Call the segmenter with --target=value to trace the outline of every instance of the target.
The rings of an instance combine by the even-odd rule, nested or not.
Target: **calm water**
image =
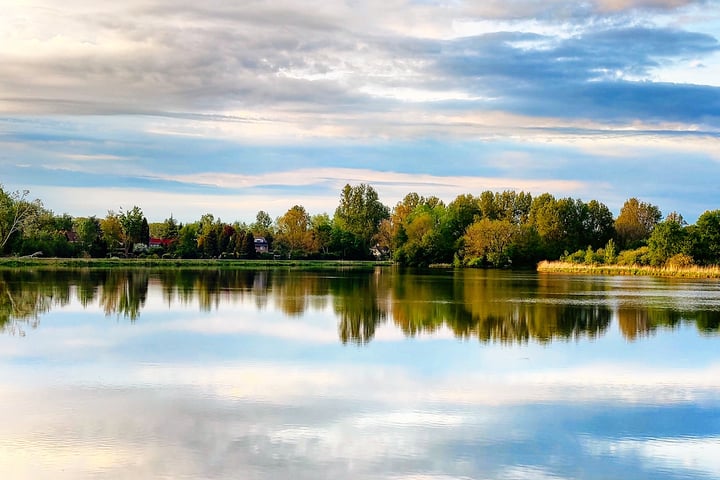
[[[117,271],[67,272],[0,272],[0,479],[70,478],[351,479],[437,480],[460,479],[720,479],[720,282],[644,278],[547,276],[527,273],[471,271],[410,274],[386,268],[363,272],[230,271],[178,272]]]

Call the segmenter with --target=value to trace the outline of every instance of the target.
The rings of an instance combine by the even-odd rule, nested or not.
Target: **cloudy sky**
[[[242,1],[127,0],[122,2],[79,0],[0,0],[0,181],[6,189],[27,189],[57,213],[105,216],[107,210],[140,206],[152,222],[172,215],[188,222],[209,211],[227,221],[252,221],[261,208],[276,217],[298,203],[311,213],[334,212],[343,184],[371,183],[390,207],[411,191],[452,201],[459,194],[510,189],[603,201],[617,214],[625,199],[634,196],[659,206],[665,215],[675,209],[693,223],[704,210],[720,208],[720,3],[716,0],[589,0],[581,2],[518,0],[470,2],[448,0]]]

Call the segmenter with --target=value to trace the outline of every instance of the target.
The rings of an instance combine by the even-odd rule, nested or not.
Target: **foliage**
[[[671,257],[666,261],[665,265],[670,268],[686,268],[694,266],[693,258],[689,255],[684,253],[677,253]]]
[[[26,222],[30,221],[33,215],[37,214],[38,210],[42,209],[42,203],[38,200],[27,201],[27,198],[29,194],[29,190],[6,192],[0,184],[0,253],[2,253],[8,243],[15,234],[20,232]]]
[[[424,197],[414,192],[409,193],[390,210],[380,202],[377,192],[369,185],[361,184],[356,186],[346,185],[340,193],[340,201],[332,217],[325,213],[312,216],[300,205],[295,205],[273,223],[267,211],[259,211],[253,224],[225,223],[209,212],[195,222],[182,225],[171,216],[162,222],[148,223],[139,206],[117,213],[109,211],[104,219],[57,215],[43,207],[39,200],[28,202],[26,192],[7,193],[0,188],[0,237],[3,252],[30,256],[42,251],[44,255],[92,257],[141,255],[156,255],[164,258],[253,259],[257,257],[255,238],[262,237],[268,242],[269,252],[259,256],[271,259],[278,255],[310,259],[343,259],[391,258],[403,265],[424,267],[434,265],[506,267],[532,266],[542,259],[559,259],[577,265],[633,266],[708,265],[720,263],[720,210],[706,211],[694,225],[688,225],[679,213],[673,212],[661,223],[659,208],[632,198],[626,201],[616,220],[604,204],[596,200],[586,202],[572,198],[556,198],[548,192],[532,197],[529,193],[512,191],[459,194],[448,206],[436,196]],[[150,236],[163,240],[162,245],[150,248]]]
[[[658,207],[641,201],[634,197],[627,200],[623,206],[618,217],[615,221],[615,227],[621,248],[635,248],[643,244],[648,238],[652,232],[655,226],[661,219],[662,215]]]
[[[604,263],[608,264],[612,264],[616,262],[617,258],[616,245],[613,239],[611,237],[607,242],[604,249]]]
[[[649,252],[649,248],[645,246],[635,249],[621,251],[618,255],[617,260],[617,264],[627,266],[650,265]]]
[[[685,242],[686,236],[686,232],[681,224],[674,217],[656,225],[648,240],[648,256],[650,264],[654,266],[659,266],[664,265],[667,260],[675,255],[683,252],[686,248]]]
[[[312,237],[310,229],[311,219],[303,206],[295,205],[277,220],[277,231],[276,242],[287,252],[288,258],[293,258],[293,255],[300,251],[307,252],[311,246]]]
[[[720,264],[720,210],[705,211],[698,219],[695,226],[694,235],[695,242],[692,251],[692,255],[698,264],[703,265]]]
[[[506,219],[500,220],[492,220],[488,218],[483,218],[469,226],[463,238],[464,242],[464,256],[468,264],[476,265],[486,263],[495,267],[501,267],[511,264],[511,258],[509,248],[520,233],[519,227]]]
[[[136,206],[127,211],[120,210],[117,218],[121,226],[121,241],[124,247],[125,256],[132,251],[136,243],[143,243],[143,237],[146,233],[147,222],[140,207]],[[147,229],[147,234],[149,237],[149,229]]]
[[[374,188],[366,184],[361,184],[353,187],[348,184],[342,190],[339,204],[335,211],[334,220],[337,227],[351,234],[349,238],[353,237],[362,244],[365,249],[370,248],[373,237],[377,234],[381,221],[389,217],[389,209],[380,202],[378,195]]]

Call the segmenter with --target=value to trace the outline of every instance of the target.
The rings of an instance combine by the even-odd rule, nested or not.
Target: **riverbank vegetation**
[[[720,266],[682,266],[669,264],[662,266],[640,265],[596,264],[575,263],[564,261],[541,261],[536,269],[540,272],[551,273],[571,273],[605,275],[657,276],[666,277],[693,278],[720,278]]]
[[[393,263],[388,260],[305,260],[297,259],[293,260],[281,259],[274,260],[262,259],[249,260],[237,259],[189,259],[155,258],[145,256],[133,258],[68,258],[18,257],[0,257],[0,269],[43,267],[57,269],[99,269],[120,267],[125,268],[136,268],[169,269],[181,267],[187,269],[274,269],[290,267],[298,267],[304,270],[372,269],[377,266],[389,266]]]
[[[266,211],[259,211],[251,224],[241,221],[225,222],[208,212],[196,221],[182,224],[171,216],[162,221],[148,222],[140,206],[108,212],[104,218],[59,215],[46,208],[40,200],[30,200],[29,192],[5,192],[0,186],[0,255],[16,257],[113,258],[136,258],[152,262],[185,259],[266,261],[291,260],[389,260],[409,266],[447,265],[473,267],[533,267],[541,260],[559,260],[577,268],[608,266],[661,269],[707,267],[720,264],[720,210],[708,210],[691,226],[675,211],[664,217],[657,206],[632,198],[625,202],[617,217],[601,201],[554,197],[550,192],[535,196],[526,192],[504,191],[460,194],[448,204],[435,197],[424,197],[412,192],[391,208],[383,204],[372,186],[361,184],[343,187],[335,212],[311,214],[301,205],[293,205],[282,215],[273,220]]]

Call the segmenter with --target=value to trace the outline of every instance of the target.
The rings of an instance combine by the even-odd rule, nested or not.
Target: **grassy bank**
[[[619,275],[642,276],[676,277],[681,278],[720,278],[720,266],[699,267],[701,266],[678,267],[625,266],[619,265],[590,265],[556,261],[555,262],[543,261],[538,264],[537,269],[538,272],[557,273],[590,274],[595,275]]]
[[[392,264],[390,262],[330,260],[225,260],[203,259],[116,259],[42,258],[14,257],[0,257],[0,268],[113,268],[117,267],[128,268],[166,268],[209,269],[260,269],[293,268],[313,270],[346,268],[347,269],[361,269]]]

